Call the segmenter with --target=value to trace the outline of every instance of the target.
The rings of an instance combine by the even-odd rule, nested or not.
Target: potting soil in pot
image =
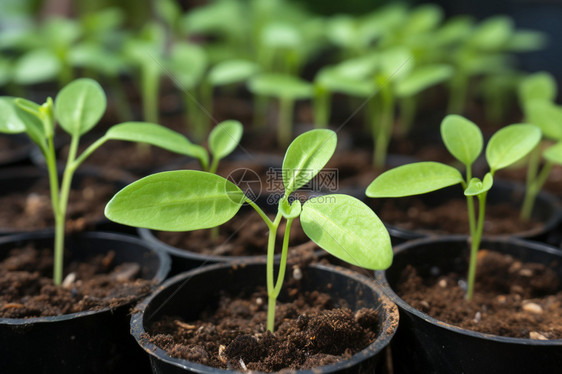
[[[377,338],[377,311],[370,309],[360,309],[355,313],[341,305],[340,300],[332,300],[328,295],[318,292],[300,293],[295,287],[288,292],[295,300],[285,303],[278,302],[276,310],[276,327],[274,335],[266,330],[266,315],[267,295],[264,290],[259,290],[244,298],[228,295],[221,295],[218,307],[205,310],[197,321],[185,321],[178,317],[168,316],[152,323],[146,338],[167,351],[170,356],[200,363],[209,366],[228,369],[273,372],[286,368],[295,369],[306,369],[331,364],[349,357],[367,346]]]
[[[413,267],[409,266],[404,270],[398,283],[397,294],[411,306],[439,320],[459,327],[490,334],[513,337],[537,339],[562,339],[562,289],[556,273],[552,269],[536,263],[524,263],[509,256],[486,250],[480,250],[478,256],[478,269],[473,299],[469,302],[465,298],[464,281],[466,274],[451,273],[445,274],[437,274],[429,279],[422,279]]]
[[[130,302],[150,292],[153,282],[149,280],[137,279],[140,269],[139,265],[134,263],[124,263],[116,266],[114,262],[114,253],[110,251],[106,255],[93,257],[86,262],[69,262],[65,268],[65,274],[73,274],[68,276],[60,287],[54,285],[51,276],[53,261],[52,250],[36,249],[30,245],[24,248],[14,249],[0,264],[0,318],[23,318],[59,315],[119,306]]]

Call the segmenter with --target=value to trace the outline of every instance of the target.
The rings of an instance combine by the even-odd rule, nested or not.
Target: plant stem
[[[267,329],[273,333],[275,316],[275,306],[276,298],[273,297],[275,291],[274,276],[274,264],[275,244],[277,232],[282,216],[279,211],[269,231],[268,242],[266,271],[266,275],[268,298],[267,328]]]
[[[471,237],[471,245],[469,265],[467,290],[466,299],[471,300],[473,295],[476,272],[477,262],[477,256],[482,236],[484,220],[485,216],[485,209],[487,194],[487,192],[481,193],[483,194],[478,195],[479,205],[478,222],[477,227],[474,233]]]
[[[267,113],[268,101],[267,97],[257,94],[254,97],[254,103],[253,107],[254,111],[252,122],[253,120],[253,129],[259,129],[264,127],[266,121]]]
[[[450,114],[462,114],[464,111],[466,101],[467,89],[467,81],[468,79],[462,71],[452,78],[451,82],[449,99],[447,112]]]
[[[158,102],[159,80],[159,67],[154,64],[156,63],[146,63],[141,68],[141,89],[143,109],[143,117],[146,122],[158,123]]]
[[[314,107],[314,120],[315,128],[326,128],[329,120],[330,114],[330,102],[331,96],[329,91],[324,87],[317,85],[315,86]]]
[[[536,178],[529,183],[528,182],[523,203],[520,215],[521,219],[526,221],[530,219],[532,212],[535,200],[537,195],[540,191],[548,178],[549,175],[552,168],[552,162],[546,160],[546,162],[542,169]]]
[[[407,97],[403,97],[400,101],[400,136],[405,137],[411,132],[412,127],[414,120],[417,108],[417,100],[415,96],[409,96]]]
[[[469,234],[472,238],[475,234],[476,222],[474,207],[474,200],[473,196],[466,196],[467,202],[467,207],[469,223]],[[467,186],[472,177],[471,165],[466,165],[466,182]],[[463,187],[464,190],[467,187]]]
[[[292,134],[292,121],[294,105],[294,100],[291,98],[281,97],[279,102],[280,104],[279,110],[278,129],[277,127],[278,135],[278,145],[284,148],[288,146],[291,140]]]
[[[381,107],[380,105],[381,110],[379,120],[380,122],[374,130],[374,156],[373,163],[376,169],[382,170],[385,166],[389,143],[391,138],[394,121],[394,98],[390,88],[387,84],[381,86],[380,97]]]

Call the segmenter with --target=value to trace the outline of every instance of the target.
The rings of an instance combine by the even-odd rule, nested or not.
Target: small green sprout
[[[544,185],[554,164],[562,165],[562,107],[555,103],[557,92],[556,80],[549,73],[539,72],[531,75],[522,80],[518,90],[520,103],[526,121],[537,126],[541,129],[543,138],[540,145],[535,148],[530,155],[527,166],[526,187],[524,202],[521,211],[521,218],[527,221],[530,217],[536,197]],[[541,154],[545,161],[544,165],[540,168]]]
[[[290,195],[311,180],[328,162],[336,147],[336,135],[332,130],[316,129],[298,136],[288,148],[283,163],[283,174],[284,196],[279,200],[277,213],[273,221],[233,183],[217,175],[199,171],[183,170],[158,173],[143,178],[127,186],[116,194],[106,206],[105,213],[110,220],[128,225],[168,231],[188,231],[216,227],[231,219],[245,202],[251,205],[263,219],[269,230],[267,254],[268,330],[273,331],[275,323],[275,305],[282,286],[286,268],[290,229],[295,218],[299,217],[303,229],[307,236],[322,248],[337,257],[352,264],[370,269],[385,269],[392,263],[392,251],[389,234],[383,224],[372,210],[358,199],[347,195],[337,194],[316,197],[301,204],[300,199],[290,203]],[[275,239],[283,218],[286,222],[278,273],[275,281],[274,266]]]
[[[471,248],[468,275],[468,282],[467,299],[472,299],[476,270],[476,257],[482,237],[485,213],[487,193],[492,187],[494,173],[498,170],[513,164],[527,155],[539,142],[541,133],[538,127],[526,124],[513,124],[499,130],[491,137],[486,148],[486,159],[490,169],[482,180],[472,175],[472,166],[483,150],[483,136],[477,125],[461,116],[455,115],[449,115],[441,122],[441,133],[445,146],[452,155],[466,167],[466,177],[464,178],[459,170],[451,166],[436,162],[421,162],[404,165],[390,170],[380,175],[367,187],[366,194],[370,197],[401,197],[422,194],[458,184],[462,185],[466,197],[469,220],[470,246]],[[478,218],[475,213],[474,197],[478,198]]]
[[[293,124],[293,113],[296,100],[312,98],[313,90],[311,84],[299,78],[288,75],[270,73],[268,74],[262,74],[255,77],[249,81],[249,89],[255,95],[256,103],[264,103],[260,98],[267,97],[277,98],[279,101],[279,113],[277,127],[277,140],[279,145],[284,147],[288,145],[292,136]],[[259,112],[264,110],[258,107],[255,110]]]
[[[54,101],[50,98],[42,105],[20,98],[0,98],[0,132],[14,133],[25,132],[38,147],[45,158],[50,182],[51,198],[55,221],[54,267],[53,276],[54,283],[58,285],[62,283],[65,220],[71,183],[77,169],[89,155],[109,140],[118,140],[147,143],[177,153],[188,155],[198,152],[188,140],[180,134],[159,125],[141,122],[127,122],[115,125],[80,154],[78,152],[80,138],[97,124],[106,110],[106,96],[100,85],[91,79],[82,78],[69,83],[58,93]],[[59,177],[54,143],[56,123],[71,136],[70,150],[64,168],[61,181]],[[216,135],[213,146],[216,158],[220,158],[231,145],[222,135]]]

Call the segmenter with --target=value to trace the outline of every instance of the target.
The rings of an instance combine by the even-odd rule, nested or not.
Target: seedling
[[[235,184],[217,175],[199,171],[185,170],[157,173],[141,179],[127,186],[116,194],[106,206],[105,213],[110,220],[128,225],[168,231],[187,231],[215,227],[231,219],[245,202],[252,206],[264,221],[269,229],[267,254],[268,330],[273,331],[275,323],[275,304],[281,289],[286,269],[290,229],[295,218],[299,217],[303,229],[307,236],[322,248],[337,257],[352,264],[370,269],[384,269],[391,265],[392,251],[389,234],[382,223],[372,210],[358,199],[347,195],[339,194],[320,196],[309,200],[302,204],[298,199],[290,204],[289,199],[291,194],[311,180],[326,164],[336,148],[336,134],[331,130],[317,129],[302,134],[293,141],[287,150],[283,163],[284,196],[278,201],[278,212],[272,221],[257,204],[247,197]],[[287,221],[284,233],[278,273],[275,281],[274,267],[275,239],[282,219]]]
[[[288,75],[270,73],[259,75],[249,81],[249,88],[255,97],[256,103],[264,103],[260,98],[269,97],[277,98],[279,102],[279,113],[277,125],[277,139],[279,146],[284,147],[288,145],[292,136],[293,124],[293,116],[295,101],[299,99],[306,99],[311,97],[313,92],[311,84],[299,78]],[[258,107],[254,109],[258,112],[264,112],[263,108]]]
[[[139,122],[126,122],[111,127],[107,132],[78,155],[78,149],[80,138],[97,124],[106,110],[106,95],[98,83],[90,79],[83,78],[71,82],[58,93],[54,101],[50,98],[42,105],[20,98],[0,98],[0,131],[11,133],[25,132],[39,148],[45,158],[50,182],[51,198],[55,221],[54,265],[53,277],[54,283],[58,285],[62,282],[65,220],[71,183],[75,172],[89,155],[109,140],[119,140],[148,143],[180,154],[191,155],[193,146],[184,136],[166,128],[155,124]],[[56,121],[71,137],[70,149],[60,182],[57,166],[54,143]],[[217,157],[221,157],[221,145],[229,146],[219,135],[214,142],[218,153]]]
[[[557,92],[556,80],[549,74],[544,72],[540,72],[527,76],[521,83],[519,87],[519,97],[526,121],[535,125],[541,129],[543,138],[540,145],[536,147],[531,153],[527,164],[526,191],[521,211],[521,218],[525,220],[530,219],[536,197],[546,182],[554,164],[562,165],[562,107],[555,103]],[[541,154],[545,162],[540,168]]]
[[[458,169],[448,165],[436,162],[421,162],[404,165],[387,171],[379,176],[367,187],[366,194],[370,197],[401,197],[422,194],[437,190],[457,184],[461,184],[466,197],[469,221],[470,245],[470,255],[468,277],[467,299],[472,299],[476,270],[476,258],[482,237],[487,194],[492,187],[494,173],[498,170],[513,164],[527,155],[539,142],[541,133],[538,127],[526,124],[513,124],[499,130],[491,137],[486,148],[486,159],[490,169],[482,180],[473,176],[472,165],[482,152],[483,144],[483,137],[479,128],[472,122],[458,115],[448,115],[441,124],[441,133],[444,144],[450,153],[465,166],[465,179]],[[478,215],[476,218],[474,199],[475,195],[478,200]]]

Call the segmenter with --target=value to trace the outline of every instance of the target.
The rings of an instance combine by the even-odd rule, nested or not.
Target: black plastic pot
[[[556,228],[562,217],[562,210],[559,199],[555,196],[547,192],[541,191],[537,196],[532,214],[532,218],[543,223],[542,227],[532,230],[502,235],[494,235],[494,237],[513,237],[530,240],[540,241],[552,244],[556,243]],[[507,203],[512,204],[518,212],[524,199],[525,185],[501,180],[495,180],[494,185],[488,194],[487,204],[491,205]],[[400,199],[395,199],[398,206],[407,209],[411,206],[411,199],[420,199],[426,206],[431,207],[437,206],[445,201],[455,198],[464,198],[462,190],[459,186],[453,186],[445,189],[422,195]],[[394,245],[398,245],[406,241],[440,234],[423,228],[412,230],[405,229],[388,223],[387,228],[391,236]],[[369,204],[375,207],[375,212],[382,199],[375,199]],[[467,214],[461,212],[458,214]]]
[[[170,357],[162,349],[147,341],[143,334],[150,322],[164,315],[178,315],[188,321],[196,318],[205,307],[217,301],[221,291],[230,292],[249,290],[260,285],[265,285],[265,262],[253,262],[235,265],[221,264],[200,268],[175,276],[167,281],[154,293],[137,305],[136,310],[131,319],[131,332],[139,344],[149,354],[154,373],[227,373],[232,371],[214,368],[180,359]],[[348,270],[331,266],[314,265],[304,269],[300,287],[302,291],[316,290],[330,294],[334,299],[345,299],[352,310],[364,307],[376,308],[379,312],[380,334],[376,341],[349,359],[338,363],[309,370],[296,371],[303,374],[330,373],[373,373],[382,360],[381,353],[393,337],[398,321],[398,313],[395,305],[388,300],[380,291],[377,284],[370,279]],[[288,297],[282,293],[280,300]]]
[[[134,302],[118,307],[56,316],[22,319],[0,318],[0,373],[111,373],[148,372],[149,362],[129,334],[130,309]],[[87,261],[90,256],[115,251],[115,263],[136,262],[141,265],[141,277],[159,283],[165,279],[170,267],[169,257],[163,252],[153,249],[137,238],[127,235],[114,233],[92,232],[69,237],[66,241],[66,248],[72,259]],[[44,248],[52,247],[53,237],[52,233],[31,233],[0,237],[0,256],[5,257],[11,249],[31,242]]]
[[[480,373],[530,373],[534,372],[549,373],[559,372],[562,359],[562,340],[537,340],[497,336],[459,328],[435,319],[410,306],[393,291],[399,280],[402,270],[408,265],[414,266],[422,278],[437,270],[466,272],[468,253],[467,237],[458,236],[445,236],[438,238],[428,238],[412,241],[396,247],[393,265],[386,271],[376,272],[376,277],[385,289],[385,293],[398,305],[400,312],[400,324],[392,345],[393,364],[396,374],[407,373]],[[495,239],[484,239],[481,247],[511,255],[523,261],[541,263],[553,268],[562,280],[562,253],[554,248],[543,244],[516,239],[499,238]]]
[[[12,193],[25,193],[29,194],[33,193],[34,186],[44,181],[45,188],[48,188],[48,176],[46,170],[42,170],[32,166],[24,167],[12,167],[0,170],[0,196],[6,196]],[[113,185],[115,194],[120,189],[127,185],[131,181],[119,179],[115,176],[98,169],[92,168],[86,168],[83,170],[78,170],[73,179],[72,188],[79,186],[83,189],[87,187],[83,182],[88,178],[93,178],[93,180],[101,185]],[[101,214],[101,215],[86,222],[84,230],[109,231],[115,231],[133,234],[136,234],[136,230],[127,226],[118,224],[110,221]],[[13,227],[0,227],[0,235],[5,235],[35,231],[48,231],[50,230],[36,227],[29,227],[25,229],[18,228]],[[95,188],[97,185],[89,186]],[[22,215],[27,213],[21,211]]]

